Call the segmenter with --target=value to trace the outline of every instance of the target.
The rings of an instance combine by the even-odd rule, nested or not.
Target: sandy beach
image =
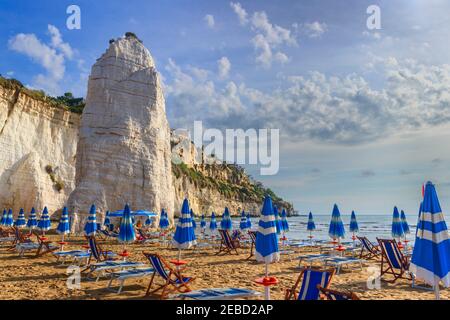
[[[154,299],[158,299],[158,295],[145,297],[145,293],[150,277],[126,280],[122,294],[117,294],[107,289],[109,278],[104,276],[97,282],[82,277],[80,290],[69,290],[66,285],[68,263],[62,266],[51,253],[37,258],[34,257],[34,251],[28,253],[23,257],[19,257],[16,251],[7,251],[6,243],[1,245],[0,252],[0,299]],[[263,288],[255,284],[253,280],[264,275],[264,265],[257,263],[254,259],[246,260],[249,254],[249,248],[241,248],[238,255],[215,255],[217,249],[184,250],[181,257],[188,261],[188,266],[184,274],[196,278],[192,283],[192,289],[219,287],[240,287],[249,288],[263,292]],[[370,274],[369,267],[379,268],[379,263],[373,262],[366,262],[362,270],[357,266],[343,269],[340,274],[334,276],[332,281],[331,288],[339,290],[350,290],[354,292],[362,299],[376,300],[383,299],[397,300],[412,299],[433,299],[434,295],[432,291],[411,288],[411,281],[405,280],[398,280],[394,285],[381,280],[381,289],[368,290],[366,282]],[[280,262],[270,265],[270,274],[278,278],[279,284],[271,288],[271,299],[284,299],[284,290],[293,284],[298,275],[298,261],[296,257],[305,250],[301,249],[292,254],[282,256]],[[129,260],[148,263],[142,252],[156,252],[168,259],[177,257],[177,250],[162,247],[158,244],[133,244],[126,247],[130,253]],[[83,237],[72,237],[68,240],[69,245],[65,246],[65,250],[79,250],[86,241]],[[117,253],[122,251],[123,246],[115,240],[99,241],[104,249],[112,250]],[[441,292],[441,299],[450,299],[449,290],[444,288]],[[48,238],[56,243],[61,240],[59,235],[49,235]]]

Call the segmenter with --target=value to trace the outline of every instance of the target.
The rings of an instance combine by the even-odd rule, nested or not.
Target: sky
[[[450,151],[447,146],[450,136],[450,42],[448,38],[450,26],[450,2],[443,0],[401,0],[395,1],[333,0],[231,1],[184,0],[160,1],[3,1],[0,5],[0,74],[16,78],[26,85],[56,95],[69,91],[78,96],[85,96],[90,68],[107,48],[109,39],[118,38],[128,31],[136,33],[150,51],[162,78],[169,122],[172,128],[191,128],[195,120],[201,120],[207,128],[280,129],[280,169],[276,175],[259,175],[259,166],[245,166],[249,173],[287,200],[301,213],[329,214],[336,202],[344,215],[354,210],[361,214],[391,214],[395,204],[410,214],[417,214],[421,195],[421,185],[429,179],[435,183],[444,211],[450,208]],[[78,5],[81,11],[81,30],[68,30],[66,8],[72,4]],[[366,22],[370,15],[366,10],[371,4],[380,7],[380,29],[369,29]]]

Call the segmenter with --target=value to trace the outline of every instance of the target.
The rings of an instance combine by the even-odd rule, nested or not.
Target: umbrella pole
[[[265,286],[265,300],[270,300],[270,286]],[[265,265],[265,277],[268,277],[269,269],[267,262]]]
[[[439,282],[436,282],[435,280],[434,288],[435,298],[436,300],[440,300],[440,295]]]

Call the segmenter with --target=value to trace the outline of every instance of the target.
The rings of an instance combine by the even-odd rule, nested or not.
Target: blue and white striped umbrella
[[[24,211],[22,207],[19,212],[18,218],[17,218],[15,222],[15,226],[19,228],[22,228],[26,226],[26,221]]]
[[[316,228],[315,223],[313,219],[313,216],[311,212],[309,212],[308,220],[307,225],[307,231],[313,232]]]
[[[202,213],[201,218],[200,225],[201,229],[206,229],[206,224],[205,215],[203,214]]]
[[[281,219],[282,227],[284,232],[288,232],[289,230],[289,225],[287,219],[287,214],[285,209],[283,209],[281,215]]]
[[[13,214],[12,209],[9,209],[8,212],[6,220],[4,225],[10,227],[12,227],[14,224]]]
[[[278,261],[280,256],[278,246],[278,238],[276,230],[274,211],[273,209],[272,200],[269,196],[265,196],[264,202],[259,222],[258,229],[256,236],[256,246],[255,244],[256,251],[255,256],[257,261],[263,262],[267,264]]]
[[[337,205],[335,204],[334,204],[331,221],[330,223],[329,230],[329,236],[333,239],[339,239],[344,238],[345,234],[345,231],[343,223],[341,219],[340,213]]]
[[[64,207],[61,215],[59,223],[56,230],[59,235],[60,233],[63,237],[64,240],[64,235],[69,234],[70,232],[69,219],[69,215],[67,207]]]
[[[252,228],[251,218],[250,217],[250,213],[247,213],[247,228],[250,229]]]
[[[1,226],[5,225],[5,224],[7,217],[7,213],[6,209],[3,210],[2,219],[1,217],[0,225],[3,225]]]
[[[400,218],[401,220],[402,226],[405,236],[408,234],[410,234],[410,229],[408,223],[406,219],[406,216],[403,210],[401,210]]]
[[[355,233],[359,232],[359,229],[358,224],[356,218],[355,212],[353,211],[352,210],[350,224],[349,230],[350,228],[350,232]]]
[[[132,220],[131,212],[128,204],[126,204],[124,209],[123,212],[123,216],[121,220],[119,231],[118,240],[121,243],[130,243],[135,241],[136,237],[133,225]]]
[[[232,222],[228,207],[225,207],[224,214],[223,212],[221,223],[220,221],[220,226],[222,230],[227,230],[231,231],[232,229]]]
[[[51,222],[49,216],[48,210],[47,207],[44,207],[43,212],[38,223],[37,227],[44,233],[49,230],[50,230],[51,226]]]
[[[409,270],[418,278],[435,287],[436,298],[439,298],[439,281],[446,287],[450,287],[450,243],[448,231],[435,188],[431,182],[427,182],[419,222],[417,226],[417,236],[415,242],[414,249]]]
[[[279,215],[278,210],[276,206],[273,206],[275,220],[276,232],[279,236],[283,230],[281,222],[279,218]]]
[[[96,215],[96,206],[93,204],[90,209],[90,210],[87,221],[84,228],[84,231],[87,236],[94,236],[97,230]]]
[[[195,231],[196,227],[195,216],[193,211],[194,210],[190,209],[190,213],[192,221],[192,226],[194,229]]]
[[[174,246],[180,250],[189,248],[194,245],[196,245],[196,239],[194,230],[192,224],[192,220],[189,207],[189,203],[187,199],[184,199],[181,211],[181,215],[178,220],[177,226],[172,241]]]
[[[104,222],[103,225],[109,229],[110,225],[111,225],[110,212],[111,211],[107,210],[105,216]]]
[[[163,209],[162,209],[160,218],[159,223],[159,227],[161,230],[165,230],[169,228],[170,224],[169,223],[168,217],[166,211]]]
[[[217,228],[217,224],[215,214],[216,213],[212,212],[212,215],[211,215],[209,227],[211,232],[215,232],[215,231]]]
[[[393,216],[391,233],[393,238],[400,238],[404,236],[404,232],[401,221],[399,212],[397,208],[398,207],[394,207]]]
[[[35,208],[33,207],[30,212],[27,223],[27,227],[31,229],[33,229],[38,226],[36,225],[38,224],[36,216]]]
[[[247,217],[244,211],[242,211],[241,215],[240,226],[239,224],[240,229],[244,231],[244,230],[248,229]]]

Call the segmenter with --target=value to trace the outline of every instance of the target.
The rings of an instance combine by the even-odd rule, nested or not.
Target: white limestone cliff
[[[150,53],[136,37],[128,36],[114,41],[94,65],[89,80],[86,104],[81,121],[76,164],[76,187],[70,196],[68,202],[70,211],[75,213],[75,225],[78,230],[84,222],[91,203],[96,204],[101,219],[104,211],[122,209],[125,203],[130,203],[133,209],[149,209],[158,212],[164,207],[172,216],[174,209],[174,189],[172,180],[170,140],[170,131],[165,111],[165,103],[159,77]]]

